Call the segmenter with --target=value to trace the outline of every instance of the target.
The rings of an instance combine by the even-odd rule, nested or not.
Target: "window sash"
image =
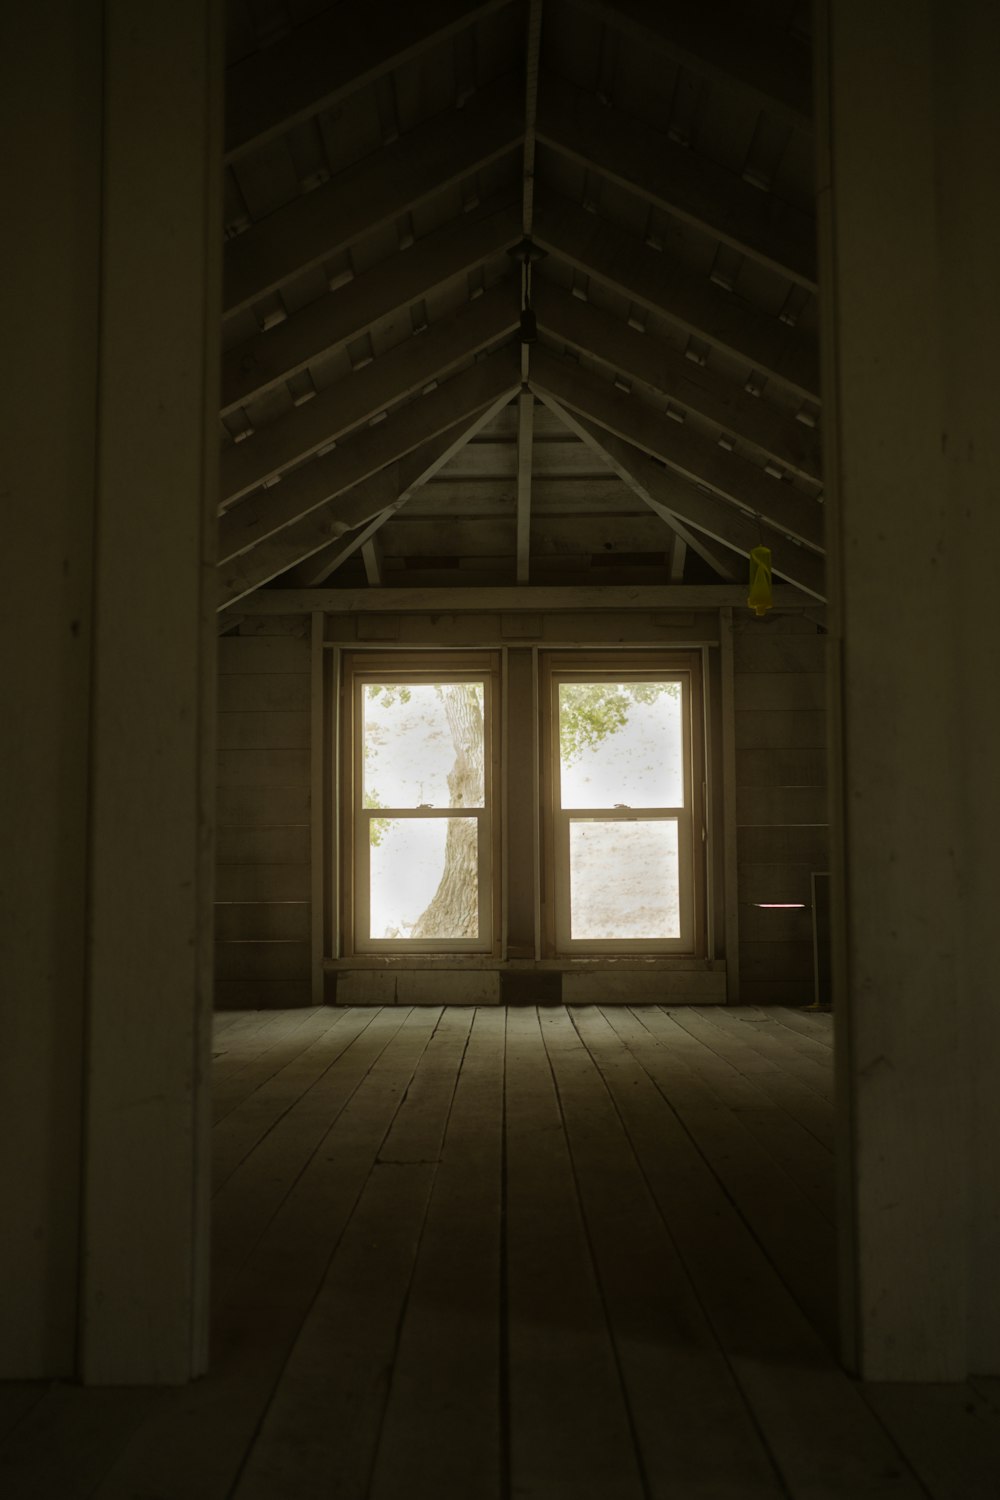
[[[497,918],[499,852],[495,845],[494,788],[499,785],[495,720],[499,668],[495,653],[451,652],[389,655],[383,652],[353,656],[345,660],[344,701],[351,708],[343,742],[351,757],[344,786],[347,817],[343,833],[342,866],[350,878],[344,882],[343,931],[353,953],[425,954],[429,953],[494,952],[499,924]],[[364,807],[364,691],[369,685],[449,684],[474,681],[483,685],[484,748],[484,805],[480,807]],[[371,860],[370,821],[378,818],[396,820],[408,819],[472,818],[477,825],[478,936],[474,938],[371,938]]]
[[[549,908],[547,946],[555,955],[628,953],[695,954],[698,950],[701,909],[699,851],[694,830],[701,828],[700,781],[695,775],[699,750],[696,713],[700,706],[700,676],[689,653],[682,660],[659,653],[592,653],[575,659],[568,653],[552,653],[544,663],[548,682],[544,699],[546,740],[545,791],[547,834],[543,857],[546,867],[544,887]],[[681,683],[684,806],[598,808],[561,806],[560,704],[558,687],[565,683],[673,682]],[[680,930],[677,937],[581,938],[572,936],[570,848],[571,825],[583,821],[620,823],[670,821],[677,825]]]
[[[627,815],[617,810],[556,810],[554,818],[554,850],[556,907],[555,912],[556,941],[558,952],[601,953],[690,952],[694,942],[694,903],[691,882],[693,874],[691,819],[687,809],[629,809]],[[640,822],[662,822],[676,824],[679,897],[679,932],[677,937],[642,937],[584,938],[572,936],[572,895],[570,861],[571,828],[574,823],[590,821],[618,825]]]

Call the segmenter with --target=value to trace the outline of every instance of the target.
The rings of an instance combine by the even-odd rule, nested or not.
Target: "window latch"
[[[418,810],[423,809],[433,809],[434,804],[430,802],[423,802],[418,805]]]
[[[621,802],[619,802],[614,804],[615,809],[620,809],[631,810],[631,805]]]

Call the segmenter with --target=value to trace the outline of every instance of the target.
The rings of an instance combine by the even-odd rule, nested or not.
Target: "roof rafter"
[[[505,77],[476,92],[460,109],[449,109],[385,146],[374,159],[361,160],[321,186],[291,201],[228,243],[224,259],[224,314],[230,314],[246,307],[287,280],[359,240],[365,234],[395,220],[417,204],[519,147],[523,136],[522,93],[517,82]]]
[[[382,548],[377,533],[389,516],[379,516],[365,528],[366,535],[360,544],[366,580],[370,587],[380,587],[384,585]]]
[[[683,581],[687,550],[687,544],[682,536],[675,530],[669,565],[670,583],[679,583]]]
[[[664,5],[661,0],[576,0],[577,4],[634,38],[644,47],[658,50],[686,67],[743,94],[762,109],[798,129],[812,130],[812,73],[808,47],[789,33],[763,24],[758,13],[734,0],[713,0],[712,5]]]
[[[340,348],[372,327],[378,321],[426,297],[454,277],[478,265],[520,239],[520,219],[516,205],[509,199],[491,201],[424,237],[318,301],[312,302],[280,323],[228,350],[222,358],[222,413],[226,414],[270,387],[297,374],[319,356]]]
[[[393,515],[511,399],[509,361],[505,373],[502,361],[491,371],[492,385],[479,380],[473,396],[481,397],[488,388],[491,396],[478,413],[466,410],[461,417],[396,458],[389,448],[390,460],[381,470],[333,493],[332,497],[250,550],[220,566],[220,610],[279,575],[296,567],[299,586],[311,587],[323,582],[369,535]],[[462,392],[450,392],[452,412],[465,404]],[[331,542],[358,526],[364,529],[347,543]]]
[[[707,365],[695,365],[679,350],[648,333],[641,333],[589,303],[581,300],[552,282],[541,283],[537,303],[539,326],[567,345],[588,354],[718,425],[728,436],[748,444],[803,477],[820,483],[822,476],[817,431],[785,415],[765,401],[751,395]]]
[[[527,583],[529,579],[534,411],[534,394],[529,390],[523,388],[518,397],[517,466],[516,531],[516,582]]]
[[[741,177],[684,147],[618,109],[602,106],[595,97],[553,76],[545,76],[537,125],[538,139],[585,168],[593,168],[621,186],[810,290],[816,290],[816,226],[810,216],[744,181]]]
[[[539,612],[661,611],[664,607],[715,610],[723,606],[746,607],[746,585],[625,585],[444,586],[314,590],[278,589],[261,592],[245,606],[248,615],[290,615],[310,613],[315,610],[345,615],[385,612],[415,614]],[[777,585],[773,596],[777,609],[815,609],[814,600],[795,587]]]
[[[461,0],[424,0],[417,6],[406,0],[383,0],[379,6],[343,2],[302,23],[283,39],[233,65],[227,75],[225,136],[226,162],[232,161],[406,63],[511,1],[483,0],[473,6]]]
[[[776,528],[813,546],[822,547],[822,509],[745,460],[690,435],[637,398],[620,394],[612,385],[547,351],[536,350],[533,360],[532,381],[537,391],[597,422],[671,468],[693,484],[705,486],[731,504],[769,520]]]
[[[290,570],[289,582],[296,586],[307,587],[317,586],[336,571],[359,550],[363,551],[377,533],[396,512],[394,507],[388,507],[359,529],[304,559]],[[306,574],[313,571],[317,574],[314,578],[295,577],[296,573]]]
[[[541,399],[562,422],[610,467],[673,532],[673,542],[685,547],[689,546],[725,580],[735,580],[736,574],[731,561],[703,539],[699,534],[688,529],[682,515],[633,481],[631,474],[612,456],[605,444],[605,439],[612,441],[602,430],[580,420],[550,395],[540,391]],[[671,570],[673,567],[673,545],[671,551]]]
[[[679,539],[691,546],[687,526],[746,556],[760,543],[771,548],[775,572],[819,599],[825,599],[825,571],[822,557],[792,543],[783,534],[742,514],[728,503],[664,469],[650,457],[596,423],[573,415],[549,397],[542,397],[582,439],[599,452],[632,490],[671,525],[677,527]]]
[[[401,407],[376,427],[363,429],[342,446],[293,470],[279,485],[252,495],[228,511],[220,520],[218,556],[223,564],[256,547],[269,538],[464,419],[471,420],[479,411],[496,403],[503,406],[520,385],[516,353],[504,347],[429,393]],[[391,496],[369,510],[369,516],[382,509],[395,497]],[[347,518],[347,525],[354,526],[368,516]]]
[[[466,305],[457,314],[430,325],[422,334],[411,336],[359,370],[319,392],[311,401],[296,407],[243,442],[227,447],[221,459],[220,492],[223,502],[233,501],[404,399],[416,393],[517,328],[519,311],[514,285],[505,280]]]
[[[570,265],[594,277],[651,311],[663,316],[713,346],[734,355],[801,397],[819,402],[819,374],[816,341],[698,276],[663,254],[648,247],[610,221],[591,214],[568,199],[549,194],[536,211],[536,243]]]

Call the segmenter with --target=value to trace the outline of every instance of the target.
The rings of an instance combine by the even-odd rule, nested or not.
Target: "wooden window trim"
[[[544,958],[657,957],[705,957],[707,950],[706,844],[705,801],[706,780],[703,661],[700,651],[610,650],[540,652],[538,706],[540,718],[541,852],[541,935]],[[683,678],[686,687],[685,736],[685,773],[690,812],[678,830],[682,862],[687,863],[690,909],[679,939],[572,940],[562,934],[559,907],[561,895],[557,880],[557,840],[563,815],[557,807],[558,770],[557,691],[559,681],[606,679],[610,681],[646,678],[657,675]],[[614,810],[587,810],[597,819],[616,820]],[[564,875],[563,890],[568,886],[568,874]]]
[[[361,651],[343,652],[339,689],[341,789],[340,812],[340,920],[344,957],[385,958],[400,961],[409,956],[456,955],[499,956],[501,945],[501,851],[502,811],[498,804],[500,792],[501,665],[499,651]],[[419,684],[465,680],[484,681],[484,805],[482,809],[379,809],[376,813],[359,807],[363,764],[360,740],[359,692],[371,682]],[[476,819],[479,829],[479,937],[475,939],[374,939],[362,936],[358,925],[367,908],[369,841],[359,837],[359,814],[363,823],[378,812],[395,817],[435,817],[464,816]]]

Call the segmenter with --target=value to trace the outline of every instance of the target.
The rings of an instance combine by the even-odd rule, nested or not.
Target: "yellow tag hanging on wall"
[[[771,550],[761,545],[752,549],[749,555],[750,567],[749,593],[747,603],[758,617],[762,617],[773,607],[772,584]]]

